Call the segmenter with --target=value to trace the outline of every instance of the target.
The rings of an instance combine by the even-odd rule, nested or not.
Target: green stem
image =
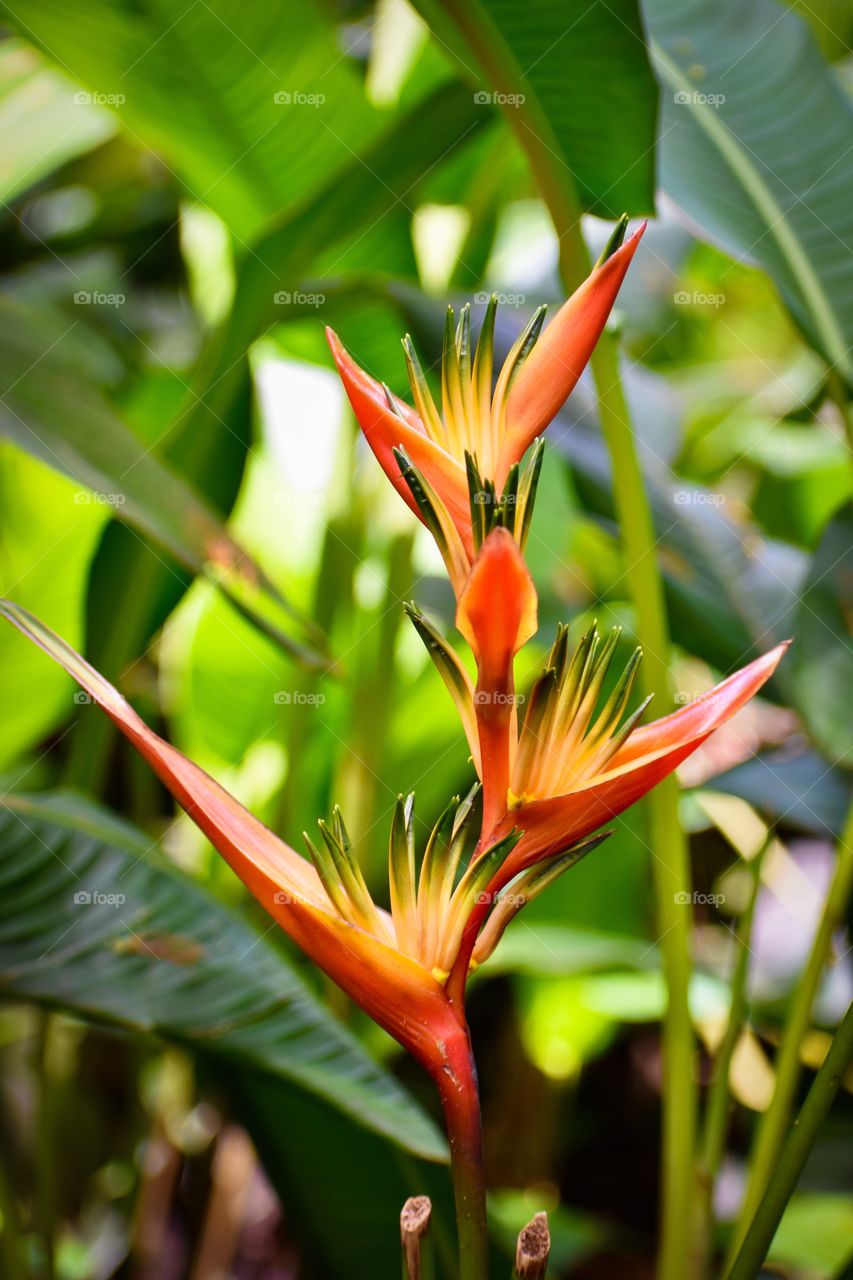
[[[649,794],[648,803],[657,925],[669,1000],[663,1022],[662,1218],[657,1280],[682,1280],[696,1271],[692,1256],[695,1239],[692,1197],[697,1118],[696,1051],[689,1007],[691,913],[685,906],[693,894],[688,845],[679,821],[677,781],[670,777]],[[621,530],[626,582],[636,612],[638,640],[643,650],[643,680],[646,693],[653,693],[662,714],[672,702],[669,668],[670,644],[662,578],[655,554],[657,540],[629,413],[620,380],[617,342],[605,331],[591,359],[603,433],[611,460],[615,506]],[[590,264],[578,221],[568,228],[560,227],[562,273],[569,288],[585,275]]]
[[[737,932],[738,956],[731,984],[731,1002],[728,1020],[717,1055],[716,1072],[709,1090],[697,1173],[701,1202],[701,1243],[704,1267],[708,1266],[710,1247],[710,1231],[713,1214],[713,1192],[723,1155],[730,1104],[730,1071],[733,1056],[744,1026],[748,1006],[747,985],[751,937],[755,908],[761,881],[761,867],[770,842],[769,837],[750,865],[752,881],[749,899]]]
[[[691,1259],[693,1233],[691,1217],[697,1114],[695,1047],[688,1000],[691,967],[690,944],[690,913],[682,904],[691,897],[691,879],[687,843],[679,822],[677,784],[672,778],[651,792],[649,807],[658,928],[669,1000],[663,1026],[664,1068],[662,1200],[662,1231],[657,1280],[685,1280],[696,1269]],[[637,638],[644,651],[643,677],[646,691],[654,693],[662,714],[672,703],[668,666],[670,647],[662,580],[655,556],[656,538],[626,401],[621,386],[616,342],[605,332],[591,360],[602,427],[612,463],[615,503],[622,534],[626,581],[637,615]],[[561,275],[567,289],[575,289],[589,273],[592,264],[581,232],[582,205],[570,170],[560,161],[560,151],[547,117],[531,91],[513,52],[496,27],[483,0],[419,0],[428,19],[448,17],[472,48],[492,87],[507,95],[523,93],[504,109],[507,121],[524,151],[559,238]]]
[[[806,967],[795,990],[776,1061],[776,1083],[772,1099],[759,1124],[752,1155],[749,1181],[727,1260],[729,1265],[744,1240],[749,1226],[766,1191],[777,1164],[788,1130],[795,1095],[800,1075],[800,1053],[802,1040],[809,1027],[813,1004],[835,932],[843,920],[853,884],[853,808],[851,806],[839,844],[835,870]]]
[[[819,1130],[829,1111],[845,1074],[853,1058],[853,1004],[851,1004],[834,1038],[826,1058],[817,1074],[803,1106],[787,1137],[772,1175],[731,1269],[727,1273],[727,1280],[751,1280],[758,1275],[790,1197],[793,1193]]]
[[[44,1252],[43,1273],[47,1280],[52,1280],[55,1275],[54,1241],[56,1216],[56,1168],[53,1113],[53,1082],[49,1073],[49,1046],[52,1018],[48,1012],[39,1011],[37,1015],[37,1031],[34,1060],[37,1084],[37,1099],[35,1121],[35,1150],[37,1177],[35,1217]]]
[[[459,1253],[459,1280],[486,1280],[488,1273],[488,1241],[485,1186],[482,1147],[482,1127],[477,1077],[468,1034],[465,1030],[454,1043],[447,1045],[446,1067],[437,1074],[436,1081],[441,1099],[451,1154],[451,1165],[456,1211]]]

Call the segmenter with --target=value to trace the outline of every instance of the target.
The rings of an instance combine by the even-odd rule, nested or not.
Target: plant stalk
[[[753,1280],[759,1273],[787,1204],[794,1191],[813,1144],[834,1100],[842,1080],[853,1058],[853,1005],[851,1003],[797,1118],[787,1137],[775,1168],[732,1267],[727,1273],[727,1280]]]
[[[707,1270],[710,1260],[710,1243],[713,1214],[713,1193],[725,1146],[726,1131],[731,1101],[730,1088],[730,1073],[733,1056],[743,1030],[748,1007],[747,983],[749,967],[750,943],[756,903],[761,883],[761,870],[764,858],[773,839],[769,836],[750,864],[751,882],[749,900],[740,921],[736,936],[739,949],[731,984],[731,1003],[726,1027],[716,1055],[715,1074],[709,1090],[702,1134],[697,1180],[701,1205],[701,1242],[703,1266]]]
[[[647,798],[658,933],[669,999],[663,1022],[662,1215],[657,1280],[682,1280],[696,1273],[693,1190],[698,1104],[695,1042],[689,1009],[691,902],[692,881],[688,845],[678,817],[678,782],[672,777],[659,784]],[[655,554],[657,540],[627,403],[620,379],[617,341],[605,330],[590,361],[597,392],[602,429],[611,461],[615,506],[622,537],[625,577],[636,614],[637,639],[643,650],[642,678],[646,694],[653,694],[661,715],[673,702],[669,669],[670,644],[662,578]],[[589,258],[578,220],[569,228],[560,227],[562,273],[568,287],[576,285],[589,269]]]
[[[460,1029],[460,1035],[447,1045],[445,1066],[434,1075],[442,1103],[450,1151],[458,1235],[460,1280],[488,1280],[488,1241],[485,1186],[482,1146],[482,1123],[476,1070],[467,1029]]]
[[[800,1072],[800,1052],[802,1040],[809,1026],[814,1001],[830,950],[833,935],[844,918],[853,883],[853,808],[851,806],[839,844],[835,870],[806,967],[795,990],[776,1061],[776,1084],[770,1104],[759,1123],[754,1145],[748,1186],[727,1260],[729,1267],[745,1238],[750,1224],[767,1189],[775,1169],[787,1134]]]

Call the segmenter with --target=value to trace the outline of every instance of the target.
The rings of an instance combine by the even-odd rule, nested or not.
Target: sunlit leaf
[[[28,452],[77,481],[81,501],[96,500],[107,510],[155,540],[180,562],[195,572],[204,572],[223,587],[239,607],[284,645],[308,661],[327,662],[312,648],[292,638],[297,628],[288,607],[254,562],[233,539],[204,500],[142,444],[116,414],[97,385],[86,378],[76,324],[49,320],[10,300],[0,303],[0,430]]]

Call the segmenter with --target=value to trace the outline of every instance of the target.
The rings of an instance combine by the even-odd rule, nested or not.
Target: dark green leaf
[[[662,85],[661,178],[663,188],[709,236],[737,257],[755,260],[771,274],[784,299],[810,340],[848,380],[853,380],[849,343],[853,322],[853,202],[847,197],[853,183],[853,150],[850,145],[853,111],[833,70],[825,62],[803,20],[772,0],[755,0],[747,6],[736,0],[645,0],[655,64]]]
[[[0,808],[0,992],[43,1003],[129,1030],[169,1038],[226,1066],[260,1072],[273,1081],[282,1079],[320,1098],[372,1130],[429,1159],[443,1159],[444,1147],[440,1134],[392,1076],[371,1060],[350,1034],[324,1011],[262,929],[255,929],[166,862],[155,851],[149,839],[100,808],[68,793],[49,796],[5,795]]]
[[[853,505],[847,504],[826,527],[805,584],[796,620],[791,655],[797,704],[818,746],[834,763],[850,765],[850,711],[853,704],[853,642],[851,638],[851,610],[853,606]]]
[[[503,107],[524,151],[538,153],[555,186],[570,183],[586,210],[606,218],[652,211],[654,204],[654,159],[657,94],[646,51],[637,0],[571,0],[536,0],[523,4],[510,0],[420,0],[418,7],[456,57],[460,70],[474,77],[474,62],[483,76],[477,95],[484,111],[491,105]]]

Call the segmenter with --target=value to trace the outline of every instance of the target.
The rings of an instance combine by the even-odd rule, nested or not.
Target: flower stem
[[[649,794],[648,804],[657,923],[668,995],[663,1025],[663,1112],[662,1217],[657,1280],[682,1280],[696,1273],[693,1191],[698,1102],[695,1065],[696,1050],[689,1008],[691,912],[684,905],[690,901],[692,885],[688,846],[678,815],[678,782],[669,777]],[[643,650],[642,676],[646,694],[653,694],[660,713],[666,713],[672,698],[669,669],[670,643],[662,579],[655,555],[657,540],[626,399],[621,385],[617,342],[605,330],[591,359],[603,434],[611,460],[615,506],[621,532],[627,585],[635,609],[637,638]],[[569,225],[556,227],[561,237],[561,272],[567,287],[576,286],[587,274],[590,264],[578,217]]]
[[[701,1224],[700,1243],[703,1266],[707,1275],[710,1261],[714,1187],[723,1157],[731,1101],[730,1074],[733,1057],[744,1027],[749,1003],[747,987],[751,938],[755,909],[761,882],[761,867],[773,838],[769,835],[750,865],[751,883],[750,895],[736,934],[737,959],[731,983],[731,1001],[728,1021],[716,1055],[715,1074],[709,1089],[702,1135],[697,1179],[701,1206]]]
[[[443,1108],[450,1149],[458,1234],[460,1280],[486,1280],[488,1272],[488,1243],[485,1187],[482,1148],[482,1129],[479,1094],[475,1067],[468,1033],[464,1030],[459,1037],[446,1046],[446,1064],[437,1074],[436,1080]]]
[[[831,946],[833,935],[844,917],[853,884],[853,808],[851,806],[839,844],[835,870],[809,958],[794,994],[776,1061],[776,1084],[770,1104],[760,1121],[754,1145],[747,1190],[728,1256],[729,1265],[746,1236],[747,1229],[764,1195],[777,1164],[789,1128],[790,1116],[800,1074],[800,1052],[802,1040],[809,1026],[812,1007]]]
[[[828,1053],[814,1081],[798,1116],[788,1135],[774,1170],[731,1269],[727,1274],[727,1280],[753,1280],[758,1275],[785,1209],[794,1190],[818,1132],[829,1111],[845,1073],[853,1059],[853,1004],[851,1004],[834,1038]]]

